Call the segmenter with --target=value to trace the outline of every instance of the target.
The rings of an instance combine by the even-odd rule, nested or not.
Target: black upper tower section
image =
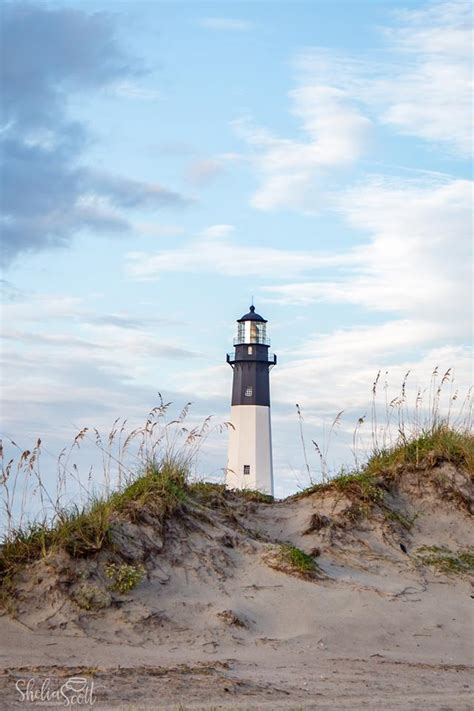
[[[249,312],[237,320],[238,328],[237,336],[234,340],[234,354],[227,354],[227,361],[233,369],[232,405],[257,405],[270,406],[269,370],[277,363],[276,355],[269,353],[270,342],[266,334],[266,327],[267,321],[261,316],[255,312],[255,308],[252,304]]]

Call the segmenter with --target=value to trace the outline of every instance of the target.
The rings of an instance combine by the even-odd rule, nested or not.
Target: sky
[[[2,142],[2,437],[28,449],[41,437],[45,477],[55,478],[55,457],[84,425],[108,432],[117,416],[140,423],[161,395],[178,409],[191,400],[190,423],[197,423],[210,414],[220,423],[229,417],[232,371],[225,362],[239,318],[252,302],[266,319],[278,363],[271,376],[276,495],[284,496],[308,481],[295,404],[300,404],[311,475],[318,476],[318,459],[312,440],[325,450],[335,416],[344,410],[331,434],[330,467],[349,461],[354,424],[370,411],[373,381],[380,369],[387,402],[395,397],[408,370],[410,396],[429,391],[433,368],[441,375],[450,367],[448,393],[465,393],[471,382],[472,309],[471,146],[471,5],[466,1],[354,0],[219,2],[73,2],[4,2],[1,7],[3,104],[0,137]],[[203,444],[198,474],[220,480],[226,461],[226,433]]]

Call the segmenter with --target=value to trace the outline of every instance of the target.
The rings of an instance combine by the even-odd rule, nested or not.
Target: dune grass
[[[443,463],[450,463],[467,471],[474,479],[474,436],[469,432],[456,430],[445,424],[440,424],[429,431],[425,431],[411,439],[401,437],[395,445],[384,450],[375,451],[361,468],[350,471],[343,470],[338,474],[325,482],[313,484],[295,495],[295,497],[306,496],[314,492],[337,491],[367,503],[377,503],[383,500],[385,484],[384,480],[401,470],[412,469],[427,469]]]
[[[133,522],[139,522],[146,515],[162,521],[190,501],[210,507],[234,498],[259,504],[272,504],[274,497],[252,490],[228,491],[224,484],[190,480],[190,473],[199,447],[212,430],[209,417],[199,426],[189,428],[184,425],[190,404],[185,406],[177,418],[168,423],[163,420],[170,404],[160,399],[160,405],[150,412],[144,426],[126,433],[125,424],[115,423],[107,439],[101,438],[96,429],[92,431],[96,445],[103,454],[105,489],[99,496],[84,486],[76,477],[77,468],[69,462],[70,455],[90,433],[85,427],[76,437],[70,450],[59,456],[56,496],[50,496],[45,487],[39,468],[41,441],[30,451],[20,452],[16,471],[11,461],[3,465],[3,450],[0,446],[2,500],[7,516],[8,529],[0,548],[0,585],[7,589],[16,571],[58,550],[64,550],[76,558],[94,555],[108,545],[111,522],[118,516],[124,516]],[[398,439],[391,446],[378,446],[389,440],[384,436],[378,439],[375,409],[372,453],[364,465],[357,464],[352,471],[343,470],[329,480],[326,469],[322,467],[323,482],[313,484],[289,499],[333,490],[345,495],[353,502],[347,514],[355,520],[368,515],[374,506],[380,506],[387,518],[408,530],[414,522],[402,512],[392,511],[384,502],[385,494],[397,472],[409,469],[427,470],[445,461],[474,474],[474,438],[466,424],[471,421],[472,399],[470,394],[460,426],[449,426],[449,415],[443,422],[439,415],[439,397],[442,384],[437,388],[430,411],[432,420],[419,427],[419,413],[415,415],[415,428],[410,435],[404,410],[404,381],[402,396],[398,401]],[[37,521],[23,523],[23,505],[32,489],[39,493],[43,512]],[[66,494],[66,475],[86,493],[86,504],[61,506]],[[310,557],[295,549],[285,551],[287,563],[299,567],[316,565]],[[17,483],[23,479],[25,483],[18,525],[14,525],[14,503],[19,491]],[[338,426],[343,412],[339,412],[331,427],[331,433]],[[359,418],[353,441],[355,446],[363,418]],[[113,465],[119,476],[114,488],[111,477]],[[126,460],[136,442],[132,466]],[[298,405],[300,433],[303,438],[301,410]],[[215,426],[220,432],[229,423]],[[305,450],[306,469],[310,472]],[[373,387],[374,398],[378,380]]]
[[[108,543],[111,521],[119,515],[124,515],[133,522],[139,522],[144,512],[162,521],[187,501],[194,500],[213,505],[217,500],[236,495],[226,490],[225,485],[208,482],[189,482],[189,464],[177,457],[148,464],[139,475],[117,491],[103,497],[91,497],[88,504],[81,508],[74,506],[59,510],[53,519],[33,523],[11,530],[4,539],[0,549],[0,580],[8,581],[21,567],[45,557],[54,551],[63,550],[78,558],[96,554]],[[349,472],[343,471],[329,481],[312,485],[294,496],[299,497],[318,492],[335,491],[345,494],[354,504],[347,515],[355,520],[367,516],[374,505],[378,504],[384,507],[387,519],[397,521],[408,531],[414,521],[401,512],[393,512],[384,505],[386,478],[401,468],[411,467],[422,468],[446,461],[474,472],[474,436],[453,430],[442,424],[435,429],[409,441],[402,441],[388,450],[374,453],[362,470]],[[308,556],[284,549],[287,562],[296,567],[314,566],[314,561]],[[256,491],[244,490],[238,492],[239,498],[250,502],[271,503],[274,498]]]
[[[86,557],[96,554],[108,544],[111,523],[119,516],[124,516],[134,524],[151,517],[157,522],[164,523],[165,519],[187,503],[198,502],[211,506],[220,500],[238,495],[240,500],[261,503],[271,503],[274,498],[258,491],[244,490],[236,494],[225,489],[225,485],[208,482],[189,482],[189,463],[178,455],[173,459],[167,458],[160,463],[154,462],[147,465],[142,472],[119,490],[103,497],[91,497],[89,503],[83,507],[73,506],[58,510],[53,519],[33,523],[10,531],[0,547],[0,584],[7,588],[11,579],[18,570],[57,551],[64,550],[74,558]],[[130,571],[124,571],[124,579],[118,575],[117,585],[122,588],[135,578]]]
[[[95,555],[108,544],[111,524],[119,515],[137,524],[145,515],[160,524],[194,494],[190,489],[189,479],[201,446],[212,433],[227,430],[228,422],[213,424],[211,416],[195,426],[188,425],[190,403],[186,404],[174,419],[166,419],[171,403],[164,402],[159,394],[160,403],[147,414],[144,425],[131,429],[125,420],[117,419],[106,437],[95,428],[82,427],[69,448],[63,449],[58,458],[55,491],[48,491],[40,466],[43,445],[39,438],[32,450],[23,450],[12,440],[8,440],[10,447],[17,451],[17,457],[6,461],[4,448],[0,441],[0,500],[6,515],[6,529],[0,547],[0,585],[3,592],[9,588],[12,578],[19,569],[62,549],[75,558]],[[82,477],[72,458],[86,440],[92,442],[102,457],[102,473],[93,477],[91,468],[87,478]],[[26,504],[36,503],[38,514],[33,521],[27,519]],[[94,482],[101,486],[99,494],[94,489]]]
[[[433,466],[439,463],[446,462],[465,468],[474,475],[474,437],[470,432],[457,430],[441,422],[431,429],[422,432],[417,437],[410,439],[402,436],[396,445],[390,448],[376,452],[371,456],[364,469],[367,474],[376,473],[397,467],[420,467]]]
[[[45,557],[58,550],[65,550],[72,556],[78,558],[92,555],[100,551],[109,540],[109,529],[114,518],[121,514],[133,521],[139,520],[144,511],[155,516],[159,520],[163,520],[180,506],[188,496],[188,472],[184,464],[179,460],[174,462],[167,460],[159,464],[151,462],[141,475],[120,490],[105,498],[93,498],[82,510],[76,506],[58,511],[53,520],[33,523],[23,528],[14,529],[7,534],[0,549],[0,581],[8,581],[21,567]]]

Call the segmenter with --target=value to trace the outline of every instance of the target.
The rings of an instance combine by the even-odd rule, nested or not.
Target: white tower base
[[[273,496],[273,474],[270,407],[259,405],[236,405],[231,407],[231,414],[230,421],[233,426],[229,430],[228,463],[226,473],[226,485],[232,489],[253,489]]]

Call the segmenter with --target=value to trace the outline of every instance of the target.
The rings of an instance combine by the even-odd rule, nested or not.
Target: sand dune
[[[357,483],[323,487],[279,502],[267,503],[211,485],[197,488],[166,521],[143,509],[138,515],[118,517],[111,529],[111,542],[95,555],[81,558],[58,552],[25,568],[16,578],[16,610],[0,617],[2,709],[24,708],[14,682],[24,679],[51,679],[52,688],[71,676],[84,676],[94,681],[95,708],[175,708],[180,704],[189,708],[472,709],[473,618],[472,557],[472,484],[469,476],[447,462],[420,470],[398,471],[378,478],[367,491]],[[111,563],[144,571],[143,581],[127,593],[111,589],[111,577],[104,572]]]

